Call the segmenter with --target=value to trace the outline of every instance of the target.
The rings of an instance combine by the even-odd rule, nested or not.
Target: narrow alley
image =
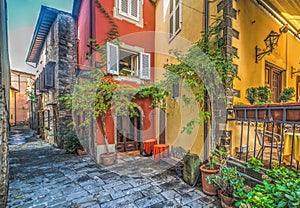
[[[46,143],[42,140],[34,137],[33,131],[23,128],[13,128],[10,135],[10,178],[8,207],[22,208],[31,207],[115,207],[151,207],[155,208],[162,207],[219,207],[219,202],[217,197],[209,197],[201,192],[199,187],[194,188],[186,184],[180,179],[176,178],[176,173],[172,168],[164,169],[166,165],[164,160],[156,164],[151,157],[143,157],[139,155],[125,155],[119,154],[117,164],[107,167],[96,164],[89,156],[78,156],[74,154],[66,154],[64,150],[56,148]]]

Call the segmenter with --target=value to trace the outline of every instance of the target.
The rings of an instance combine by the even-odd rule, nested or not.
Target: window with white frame
[[[142,12],[142,8],[143,0],[115,0],[114,16],[119,19],[125,20],[135,24],[141,27],[143,26]]]
[[[182,23],[181,6],[182,8],[181,0],[170,0],[170,4],[169,19],[169,40],[172,40],[177,34],[181,29]]]
[[[150,68],[151,70],[150,61],[150,54],[135,50],[129,49],[125,47],[120,47],[117,45],[108,42],[106,48],[107,46],[107,72],[111,74],[123,76],[127,76],[134,77],[146,80],[150,80]]]

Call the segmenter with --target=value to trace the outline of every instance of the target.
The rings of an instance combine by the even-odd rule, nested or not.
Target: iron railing
[[[232,156],[240,160],[247,162],[251,157],[255,157],[261,160],[267,168],[272,168],[274,164],[283,165],[291,169],[295,168],[299,170],[300,142],[300,104],[292,106],[278,105],[267,105],[248,107],[239,107],[227,109],[227,122],[231,124],[230,126],[234,136],[233,135],[232,142],[234,143],[237,150],[232,152]],[[276,150],[277,152],[277,159],[273,157]],[[291,153],[286,156],[285,152]],[[259,140],[259,136],[261,136],[262,140]]]

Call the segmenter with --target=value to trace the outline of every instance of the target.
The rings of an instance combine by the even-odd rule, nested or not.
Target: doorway
[[[142,126],[142,120],[141,111],[137,108],[135,108],[137,115],[133,117],[123,116],[117,116],[116,121],[116,127],[117,147],[117,151],[120,152],[126,152],[130,151],[139,150],[141,145],[142,140],[142,134],[141,130],[143,129]]]

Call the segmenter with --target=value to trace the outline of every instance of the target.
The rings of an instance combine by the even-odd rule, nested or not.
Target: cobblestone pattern
[[[207,197],[198,187],[194,188],[186,184],[180,179],[178,179],[170,167],[166,162],[162,161],[158,163],[154,163],[152,157],[144,157],[137,155],[132,155],[118,154],[118,163],[112,166],[106,167],[97,164],[91,160],[89,156],[78,156],[71,154],[66,154],[63,150],[55,148],[46,143],[41,140],[29,139],[26,144],[10,147],[10,185],[8,207],[55,207],[59,208],[66,207],[89,207],[94,208],[101,207],[114,208],[154,207],[152,208],[167,207],[219,207],[219,200],[215,197]]]

